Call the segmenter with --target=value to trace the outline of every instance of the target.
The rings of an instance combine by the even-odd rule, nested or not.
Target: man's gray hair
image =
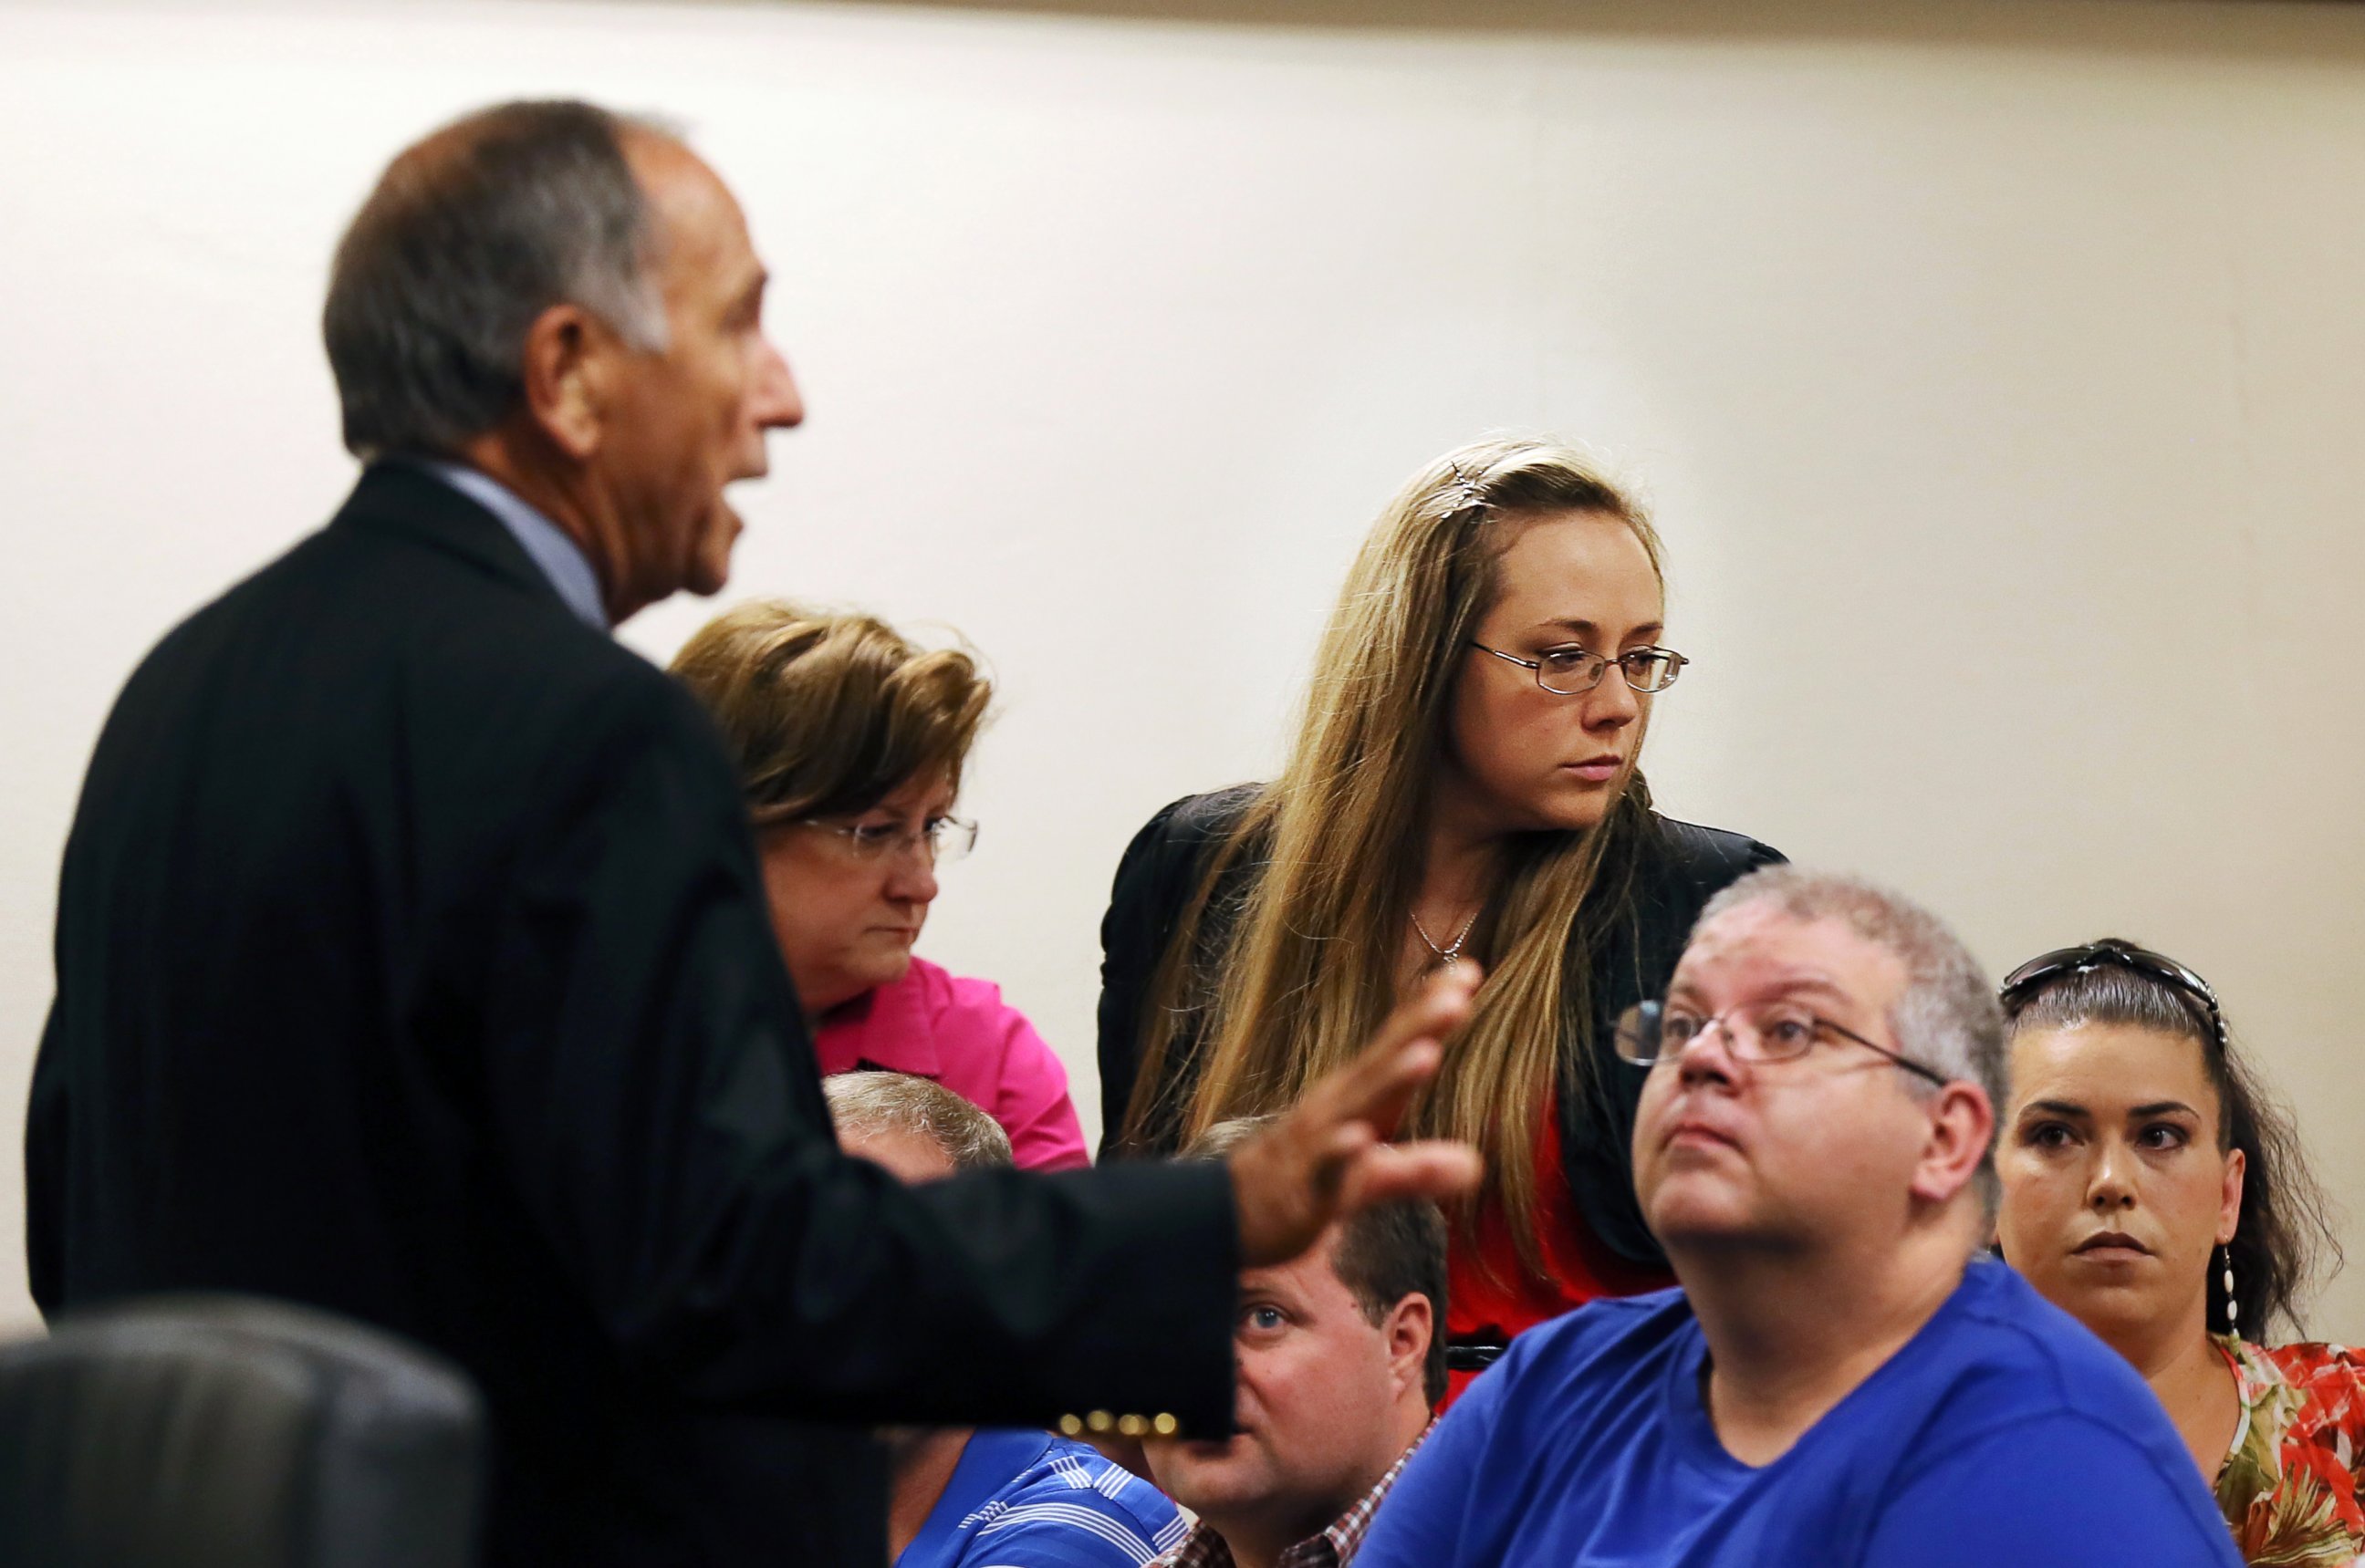
[[[958,1170],[1005,1168],[1014,1164],[1012,1144],[1005,1131],[986,1111],[927,1079],[891,1071],[866,1070],[832,1075],[824,1081],[824,1093],[841,1140],[858,1136],[902,1134],[925,1139],[939,1149]]]
[[[394,159],[348,229],[335,255],[323,318],[324,339],[342,404],[344,445],[364,460],[390,453],[448,454],[510,415],[522,399],[522,354],[529,326],[547,308],[566,301],[583,306],[635,348],[654,352],[666,343],[666,314],[655,268],[657,228],[623,151],[627,131],[670,136],[667,129],[578,101],[514,102],[478,111],[433,133]]]
[[[2007,1102],[2009,1071],[2004,1021],[1992,984],[1963,942],[1929,911],[1894,892],[1856,877],[1778,865],[1758,869],[1720,891],[1707,904],[1694,931],[1739,908],[1767,902],[1798,921],[1834,920],[1899,959],[1906,973],[1905,990],[1889,1020],[1902,1054],[1951,1080],[1975,1083],[1984,1090],[1999,1119]],[[1976,1178],[1982,1203],[1991,1219],[2000,1198],[1992,1136]],[[1921,1079],[1906,1074],[1908,1084],[1931,1089]]]

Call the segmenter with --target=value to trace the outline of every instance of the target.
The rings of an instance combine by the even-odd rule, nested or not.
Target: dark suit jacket
[[[1777,850],[1743,835],[1649,814],[1642,832],[1624,838],[1607,855],[1566,960],[1584,969],[1593,1004],[1589,1038],[1564,1040],[1557,1097],[1565,1176],[1578,1210],[1606,1244],[1630,1260],[1664,1269],[1664,1256],[1644,1226],[1632,1191],[1629,1153],[1642,1074],[1615,1058],[1614,1022],[1629,1006],[1662,995],[1700,910],[1713,894],[1751,869],[1784,859]],[[1120,864],[1103,928],[1104,960],[1097,1036],[1104,1126],[1102,1155],[1171,1152],[1179,1131],[1170,1114],[1152,1126],[1141,1148],[1126,1147],[1120,1133],[1138,1073],[1149,989],[1181,918],[1211,864],[1263,787],[1249,785],[1179,801],[1158,812],[1134,838]],[[1199,959],[1203,971],[1219,965],[1229,917],[1251,882],[1258,855],[1243,854],[1216,892],[1216,918],[1202,924]],[[1200,1068],[1198,1034],[1186,1023],[1171,1047],[1166,1106],[1177,1105]]]
[[[66,852],[56,934],[57,993],[37,1063],[27,1148],[30,1277],[45,1314],[135,1292],[211,1287],[297,1298],[380,1324],[451,1353],[484,1384],[497,1431],[490,1561],[508,1564],[883,1562],[883,1478],[867,1437],[812,1422],[1047,1423],[1077,1409],[1174,1413],[1198,1430],[1228,1429],[1236,1238],[1227,1179],[1219,1169],[1144,1168],[1042,1178],[994,1172],[913,1192],[837,1151],[800,1012],[775,946],[734,778],[704,713],[665,674],[575,620],[498,521],[420,469],[375,465],[331,523],[169,634],[129,681],[99,741]]]

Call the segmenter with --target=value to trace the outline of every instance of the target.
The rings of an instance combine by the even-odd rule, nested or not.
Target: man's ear
[[[1439,1327],[1434,1319],[1434,1306],[1428,1295],[1416,1292],[1404,1296],[1394,1307],[1384,1324],[1392,1374],[1402,1387],[1425,1388],[1427,1352]]]
[[[533,426],[572,460],[584,463],[596,454],[603,436],[609,388],[623,345],[598,317],[577,305],[563,302],[544,309],[528,329],[521,365],[524,409]]]
[[[1956,1081],[1944,1085],[1929,1103],[1929,1134],[1910,1190],[1915,1198],[1933,1204],[1945,1204],[1973,1180],[1990,1146],[1995,1126],[1993,1108],[1985,1092],[1976,1084]]]

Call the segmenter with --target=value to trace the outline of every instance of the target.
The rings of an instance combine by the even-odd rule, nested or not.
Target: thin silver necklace
[[[1433,967],[1441,967],[1451,963],[1458,958],[1474,925],[1480,911],[1474,909],[1460,932],[1449,946],[1440,947],[1429,934],[1419,921],[1417,913],[1412,913],[1411,918],[1417,933],[1433,956],[1435,962]]]

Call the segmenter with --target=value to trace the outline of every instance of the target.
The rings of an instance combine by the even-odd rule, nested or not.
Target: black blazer
[[[1614,1056],[1614,1022],[1629,1006],[1663,994],[1698,915],[1711,895],[1750,870],[1784,860],[1777,850],[1743,835],[1653,815],[1620,863],[1607,863],[1597,887],[1631,889],[1631,909],[1601,922],[1582,919],[1567,961],[1587,967],[1595,1026],[1591,1040],[1564,1041],[1557,1095],[1565,1176],[1577,1208],[1606,1245],[1629,1260],[1664,1267],[1664,1256],[1644,1226],[1632,1191],[1629,1153],[1642,1074]],[[1183,913],[1216,852],[1264,787],[1248,785],[1176,801],[1153,816],[1125,851],[1103,925],[1103,985],[1098,1012],[1098,1054],[1104,1112],[1103,1156],[1171,1152],[1179,1132],[1171,1116],[1150,1128],[1143,1148],[1124,1147],[1120,1135],[1138,1073],[1149,987]],[[1245,854],[1216,892],[1217,919],[1202,924],[1201,961],[1214,961],[1228,931],[1221,912],[1236,908],[1254,873],[1255,853]],[[1197,1076],[1202,1041],[1187,1028],[1172,1042],[1168,1065],[1180,1091]],[[1577,1072],[1585,1050],[1593,1052],[1598,1070]]]
[[[98,742],[65,856],[56,935],[57,992],[37,1061],[27,1146],[29,1271],[43,1312],[159,1289],[234,1289],[319,1304],[425,1341],[465,1365],[488,1393],[495,1439],[490,1562],[795,1565],[884,1561],[883,1471],[861,1428],[797,1423],[1050,1423],[1068,1411],[1172,1412],[1197,1430],[1228,1430],[1237,1242],[1227,1177],[1216,1167],[970,1177],[913,1192],[837,1151],[800,1011],[776,946],[738,792],[718,735],[689,696],[656,668],[575,620],[497,520],[418,468],[373,466],[331,523],[169,634],[129,681]]]

